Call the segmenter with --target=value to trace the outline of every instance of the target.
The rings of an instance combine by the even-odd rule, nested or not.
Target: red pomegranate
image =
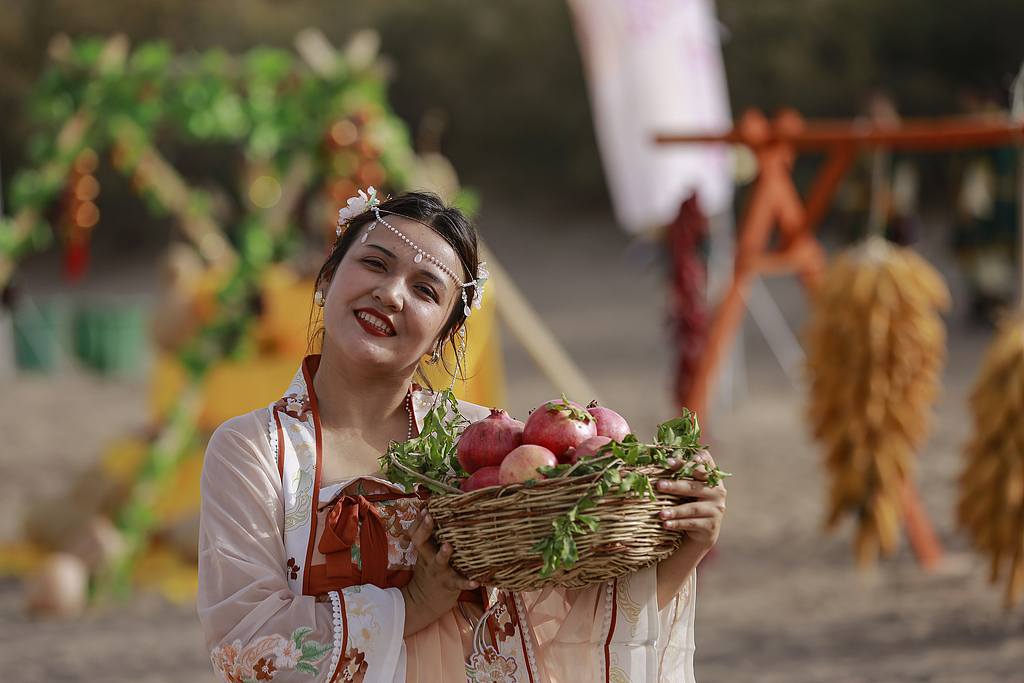
[[[471,475],[461,487],[461,491],[468,492],[482,488],[499,485],[499,478],[500,466],[487,466],[479,469]]]
[[[587,439],[581,443],[579,447],[575,449],[570,458],[570,463],[575,464],[580,458],[589,457],[596,455],[600,448],[612,441],[610,437],[599,435]]]
[[[625,419],[615,411],[598,405],[596,401],[592,401],[587,408],[588,412],[595,417],[597,425],[597,434],[601,436],[605,436],[618,441],[622,441],[626,435],[630,434],[631,430]]]
[[[472,474],[483,467],[498,466],[506,455],[523,443],[524,423],[512,418],[503,410],[492,409],[489,416],[466,427],[459,439],[457,446],[457,458],[467,473]]]
[[[523,443],[543,446],[553,452],[560,463],[568,462],[574,449],[586,439],[597,435],[596,419],[580,406],[567,400],[563,395],[562,399],[549,401],[532,411],[526,423],[523,434]]]
[[[522,483],[531,479],[542,479],[547,478],[538,472],[539,467],[553,467],[559,464],[554,454],[549,450],[541,446],[532,444],[525,444],[513,450],[503,461],[499,469],[499,484],[504,485]]]

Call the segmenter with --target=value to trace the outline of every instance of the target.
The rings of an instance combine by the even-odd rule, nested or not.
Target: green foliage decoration
[[[152,444],[116,520],[129,545],[127,556],[114,567],[104,592],[127,593],[134,562],[144,550],[156,521],[151,504],[173,475],[182,457],[198,437],[198,389],[210,368],[223,358],[243,356],[253,350],[248,333],[260,311],[260,288],[266,268],[296,252],[307,231],[320,243],[334,241],[334,226],[328,210],[299,221],[314,198],[324,205],[341,206],[356,188],[372,184],[383,192],[406,189],[417,178],[418,164],[406,126],[389,108],[385,71],[375,56],[350,64],[343,51],[322,50],[314,63],[284,50],[261,47],[237,56],[220,49],[179,54],[166,42],[143,43],[130,50],[123,35],[109,39],[87,38],[61,43],[54,61],[38,80],[30,105],[35,131],[26,147],[31,165],[15,174],[10,186],[10,217],[0,217],[0,290],[5,286],[19,257],[49,246],[53,231],[48,222],[68,185],[76,158],[86,149],[106,157],[156,216],[170,214],[219,278],[216,311],[177,352],[190,380]],[[191,185],[170,161],[204,145],[228,150],[238,186],[223,189],[237,203],[229,224],[223,226],[214,216],[210,191]],[[250,183],[258,176],[270,176],[282,189],[282,195],[267,207],[250,198]],[[204,250],[204,238],[212,235],[222,250]]]

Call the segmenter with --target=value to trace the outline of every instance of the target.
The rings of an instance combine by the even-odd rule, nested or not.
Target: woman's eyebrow
[[[392,259],[397,259],[397,255],[381,246],[376,244],[368,244],[367,247],[376,249],[380,251]]]
[[[419,273],[437,283],[445,292],[448,288],[444,280],[439,277],[435,274],[422,268]],[[397,255],[382,246],[375,244],[366,244],[367,247],[378,250],[392,259],[397,259]]]
[[[419,272],[426,277],[436,282],[439,287],[443,290],[447,291],[447,286],[445,282],[435,274],[427,270],[421,269]]]

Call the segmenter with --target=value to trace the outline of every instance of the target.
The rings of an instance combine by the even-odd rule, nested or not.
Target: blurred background
[[[1013,84],[1024,59],[1024,3],[1014,0],[876,0],[560,1],[135,0],[0,0],[0,281],[4,291],[0,328],[0,659],[20,662],[11,680],[214,681],[194,611],[195,485],[205,437],[222,420],[275,399],[304,353],[313,275],[339,206],[359,187],[436,188],[471,212],[496,266],[492,299],[470,336],[475,385],[464,389],[476,402],[505,406],[517,418],[561,391],[617,409],[643,438],[676,414],[704,348],[700,344],[731,281],[735,244],[763,162],[746,146],[654,147],[653,134],[724,134],[751,108],[880,129],[920,117],[975,116],[993,126],[1008,125]],[[727,340],[704,423],[717,463],[734,474],[723,538],[700,571],[696,667],[699,681],[1017,681],[1024,662],[1024,614],[1017,599],[1005,599],[1006,572],[989,584],[990,559],[958,511],[978,423],[968,401],[1003,316],[1020,304],[1020,141],[953,151],[876,153],[859,149],[813,232],[829,257],[875,232],[927,259],[949,288],[950,307],[938,311],[946,336],[935,344],[937,398],[914,405],[928,421],[911,474],[940,559],[928,562],[904,529],[896,548],[869,562],[849,550],[863,516],[846,516],[830,535],[822,532],[832,502],[828,444],[815,441],[808,405],[819,399],[804,368],[813,304],[794,269],[754,279],[736,336]],[[685,55],[634,48],[614,36],[643,37],[668,16],[678,17]],[[795,156],[790,178],[806,194],[824,163],[817,153]],[[269,84],[279,94],[263,120],[255,107],[216,109]],[[1016,397],[1001,428],[1012,443],[1024,420]],[[78,110],[93,111],[89,130],[67,145]],[[150,78],[170,100],[126,86]],[[630,19],[619,26],[600,12],[614,7]],[[1012,497],[1001,501],[1006,516],[1024,516]],[[679,211],[694,190],[702,210]],[[132,548],[131,563],[109,562]],[[33,583],[45,567],[52,584]]]
[[[336,45],[343,45],[357,29],[372,28],[380,33],[381,51],[392,67],[387,99],[414,132],[438,116],[443,123],[439,143],[467,185],[540,194],[547,187],[564,200],[585,204],[607,202],[580,56],[567,3],[520,0],[486,4],[446,0],[431,3],[397,0],[369,4],[304,1],[201,2],[147,1],[132,4],[5,0],[2,40],[2,158],[8,177],[27,157],[23,142],[32,125],[25,103],[48,61],[47,46],[54,35],[107,36],[123,31],[133,42],[166,40],[178,51],[221,48],[238,54],[259,45],[289,49],[300,29],[316,26]],[[808,117],[850,117],[861,113],[872,91],[888,91],[903,115],[937,115],[961,112],[966,97],[1003,103],[1021,58],[1016,42],[1023,10],[1012,0],[994,0],[979,8],[967,2],[873,2],[831,1],[758,2],[727,0],[716,3],[730,103],[736,115],[753,106],[769,112],[791,105]]]

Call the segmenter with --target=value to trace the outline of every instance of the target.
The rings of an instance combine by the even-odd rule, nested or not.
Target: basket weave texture
[[[479,489],[468,493],[433,496],[425,503],[435,524],[435,537],[438,543],[450,542],[453,548],[450,564],[466,577],[487,586],[522,592],[557,586],[574,590],[609,580],[646,567],[673,554],[683,538],[682,533],[665,529],[658,515],[662,509],[682,503],[686,498],[659,493],[655,501],[628,491],[622,495],[613,490],[597,499],[597,506],[582,513],[597,518],[600,530],[575,536],[579,558],[570,569],[561,568],[543,580],[539,576],[543,563],[540,553],[530,550],[554,530],[552,523],[580,499],[602,474],[591,475],[541,480],[530,489],[520,484]],[[620,472],[635,471],[647,475],[656,489],[658,479],[667,478],[671,471],[659,466],[648,465],[641,467],[622,466]]]

